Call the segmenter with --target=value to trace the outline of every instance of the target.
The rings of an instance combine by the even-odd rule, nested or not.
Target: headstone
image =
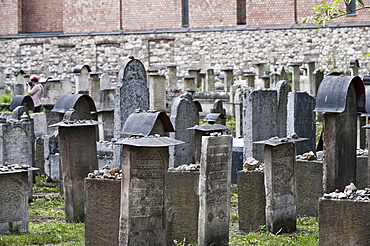
[[[114,110],[115,106],[114,101],[115,103],[115,90],[113,89],[102,89],[104,90],[100,90],[99,103],[101,111],[102,110]]]
[[[324,147],[323,149],[325,158],[323,160],[324,176],[323,180],[324,192],[330,192],[336,189],[343,190],[346,185],[350,183],[355,183],[356,175],[356,157],[357,125],[357,113],[365,110],[365,98],[364,87],[361,78],[357,77],[341,76],[327,76],[321,83],[316,99],[316,112],[325,112],[323,122],[323,132],[324,136],[323,141]]]
[[[243,120],[243,101],[242,103],[243,97],[243,93],[242,91],[244,87],[241,87],[236,90],[234,102],[235,114],[235,126],[236,138],[240,138],[243,137],[243,128],[242,124]]]
[[[317,90],[314,83],[314,75],[316,64],[316,62],[314,61],[310,61],[306,62],[308,69],[307,67],[307,72],[309,87],[309,91],[307,91],[308,94],[314,96],[316,95],[316,92]]]
[[[244,145],[244,160],[249,157],[253,157],[263,163],[264,155],[263,146],[254,144],[253,142],[264,140],[277,136],[278,132],[277,119],[277,90],[246,90],[243,94],[243,123]]]
[[[195,162],[195,131],[194,130],[187,129],[194,126],[196,120],[193,101],[192,97],[188,94],[184,94],[179,97],[175,98],[172,105],[170,119],[175,130],[175,132],[170,132],[170,137],[185,142],[184,144],[170,147],[170,160],[169,167],[177,167],[183,164],[189,164]]]
[[[34,133],[35,137],[42,137],[42,136],[47,134],[47,124],[46,115],[43,113],[34,113],[30,115],[34,122]]]
[[[196,88],[201,85],[201,79],[200,75],[201,69],[189,69],[188,72],[189,76],[193,76],[197,77],[195,79],[195,86]]]
[[[99,132],[99,140],[104,141],[111,141],[114,136],[113,134],[114,130],[114,113],[113,109],[111,110],[101,110],[97,112],[98,117],[97,117],[99,122],[103,122],[103,124],[99,124],[98,128]]]
[[[276,86],[277,94],[277,121],[278,131],[277,136],[280,137],[286,137],[287,135],[287,113],[288,95],[291,90],[291,86],[290,85],[287,81],[283,80],[282,80],[278,82],[277,82]]]
[[[70,79],[70,78],[65,77],[65,78],[62,79],[62,92],[65,93],[72,93],[74,92],[73,85]]]
[[[71,110],[64,115],[64,121],[54,125],[58,127],[59,137],[59,146],[61,158],[61,168],[62,172],[65,207],[66,222],[73,222],[77,221],[84,222],[84,180],[88,173],[92,172],[98,168],[96,138],[97,135],[96,130],[97,121],[79,121],[79,117],[77,111]]]
[[[100,80],[100,90],[104,90],[111,89],[111,83],[109,75],[110,74],[104,73],[102,75],[101,73]]]
[[[122,167],[121,198],[119,241],[119,245],[166,245],[166,224],[165,199],[166,175],[169,157],[168,150],[168,146],[174,144],[178,144],[180,141],[165,137],[144,137],[137,139],[124,139],[116,144],[123,144]]]
[[[244,170],[242,171],[238,171],[237,175],[238,183],[238,209],[239,227],[239,231],[246,233],[258,231],[260,227],[266,225],[266,216],[265,212],[266,202],[265,190],[264,181],[264,171],[250,171]]]
[[[84,182],[85,192],[85,245],[119,245],[119,224],[120,212],[121,180],[89,178],[85,178]]]
[[[210,108],[210,113],[219,113],[225,115],[226,115],[226,111],[223,107],[223,101],[220,99],[216,99],[214,102],[214,103],[211,109]]]
[[[55,130],[54,126],[50,128],[54,130],[54,133],[49,135],[45,135],[44,138],[44,170],[47,177],[54,182],[59,182],[62,180],[61,176],[62,176],[60,160],[59,147],[59,140],[58,131],[55,131]]]
[[[294,64],[290,64],[289,67],[290,65],[293,69],[292,76],[292,90],[293,92],[298,91],[300,91],[300,68],[301,64],[300,63],[296,63]]]
[[[357,76],[359,75],[359,71],[358,71],[360,67],[359,62],[357,59],[355,60],[351,60],[350,63],[349,67],[351,70],[351,76]]]
[[[158,74],[149,74],[148,77],[149,97],[149,109],[151,110],[166,111],[166,78],[164,75]]]
[[[304,137],[310,139],[307,141],[299,142],[295,144],[296,150],[296,154],[299,155],[306,153],[310,151],[315,151],[316,147],[316,124],[314,108],[315,108],[315,99],[306,92],[289,92],[288,106],[287,125],[288,136],[293,133],[295,133],[300,137]]]
[[[245,77],[246,81],[246,86],[249,87],[254,88],[255,86],[255,76],[257,76],[253,73],[246,73],[248,74],[244,74],[243,77]]]
[[[167,68],[168,68],[167,81],[167,87],[172,88],[177,87],[177,65],[168,65]]]
[[[149,91],[147,85],[147,80],[146,71],[144,66],[139,60],[135,59],[129,59],[123,63],[119,72],[119,77],[116,89],[115,102],[115,106],[114,123],[115,125],[114,136],[117,139],[123,137],[120,133],[125,122],[131,113],[132,114],[138,108],[145,111],[149,110]]]
[[[86,94],[89,90],[89,74],[91,71],[90,67],[87,65],[78,65],[74,67],[73,72],[75,76],[75,79],[76,93]]]
[[[186,244],[197,244],[198,240],[198,227],[199,205],[199,171],[168,171],[166,175],[166,204],[165,202],[166,210],[166,228],[167,246],[173,246],[175,240],[180,243],[186,237]]]
[[[90,72],[89,75],[89,89],[88,89],[90,97],[91,97],[96,104],[97,109],[101,109],[100,104],[100,80],[99,75],[102,73],[96,72]]]
[[[211,92],[215,92],[215,78],[214,69],[207,69],[206,72],[206,91]]]
[[[233,69],[222,69],[220,70],[224,72],[224,88],[225,92],[230,92],[230,85],[231,87],[234,83],[234,78]]]
[[[43,86],[44,92],[42,97],[48,100],[49,103],[55,103],[57,100],[63,93],[62,83],[64,83],[59,79],[52,79],[48,78],[48,79],[40,84]]]
[[[231,178],[232,136],[228,135],[224,135],[220,136],[207,136],[202,138],[202,152],[199,184],[200,202],[199,215],[198,232],[199,230],[198,241],[199,245],[228,245],[229,237],[230,198],[231,196]]]
[[[266,198],[266,229],[275,234],[279,231],[284,232],[292,232],[296,230],[296,211],[295,198],[294,181],[295,174],[294,170],[295,164],[295,152],[294,141],[302,141],[302,139],[291,139],[284,138],[280,139],[272,139],[256,142],[260,144],[264,144],[264,157],[265,167],[264,178]]]
[[[195,90],[197,89],[196,84],[196,78],[198,77],[194,76],[183,76],[183,89],[186,90],[190,90],[188,89]]]
[[[315,70],[313,73],[312,94],[310,94],[314,97],[316,97],[318,89],[321,83],[324,78],[324,72],[321,70]]]
[[[268,88],[272,87],[269,85],[271,84],[270,81],[270,76],[261,76],[260,79],[262,79],[263,83],[263,88]]]
[[[5,84],[5,76],[1,71],[0,74],[0,95],[6,94],[5,93],[5,87],[6,89]]]

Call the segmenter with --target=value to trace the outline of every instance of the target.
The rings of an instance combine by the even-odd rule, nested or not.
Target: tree
[[[365,6],[363,0],[335,0],[331,3],[323,2],[313,7],[313,15],[309,16],[302,19],[302,25],[305,26],[310,22],[317,24],[319,28],[325,26],[330,20],[335,19],[348,14],[354,11],[358,11],[370,8],[370,6]],[[351,3],[355,3],[358,4],[359,8],[351,9]],[[342,8],[345,7],[345,9]]]

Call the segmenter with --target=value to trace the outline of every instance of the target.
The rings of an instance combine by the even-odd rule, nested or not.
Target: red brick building
[[[58,32],[69,33],[111,32],[147,30],[196,29],[223,28],[233,28],[239,25],[245,25],[251,27],[292,26],[299,25],[302,18],[311,14],[313,6],[322,0],[145,0],[82,0],[78,1],[70,0],[53,1],[47,0],[2,0],[0,4],[0,35],[16,35],[20,33]],[[343,17],[333,22],[341,24],[352,23],[364,23],[370,21],[370,11],[364,10]]]

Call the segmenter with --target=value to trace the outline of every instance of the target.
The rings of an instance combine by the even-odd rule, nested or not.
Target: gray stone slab
[[[239,231],[246,233],[257,231],[266,224],[266,217],[265,213],[266,199],[264,181],[264,172],[258,171],[240,171],[237,173],[238,183],[238,205],[239,227]]]
[[[198,230],[199,230],[198,241],[199,245],[228,245],[229,235],[230,200],[231,192],[231,170],[232,148],[232,137],[228,135],[223,135],[221,136],[206,136],[202,138],[202,150],[199,187],[200,197],[199,219]]]
[[[319,203],[319,245],[323,246],[330,245],[370,245],[370,239],[369,235],[370,225],[368,221],[370,214],[370,201],[363,201],[328,199],[320,198]]]
[[[169,171],[166,175],[166,211],[166,230],[167,246],[173,246],[176,239],[179,243],[186,237],[186,244],[197,244],[198,240],[198,228],[199,206],[199,171]]]
[[[119,245],[119,226],[120,210],[121,182],[120,180],[102,179],[95,179],[85,178],[84,182],[85,192],[85,245]]]

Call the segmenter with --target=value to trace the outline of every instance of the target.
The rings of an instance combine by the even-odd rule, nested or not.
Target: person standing
[[[40,112],[42,104],[41,99],[43,92],[43,86],[40,84],[38,84],[38,78],[34,76],[35,77],[32,77],[30,82],[28,84],[28,93],[32,98],[34,105],[34,113]]]

